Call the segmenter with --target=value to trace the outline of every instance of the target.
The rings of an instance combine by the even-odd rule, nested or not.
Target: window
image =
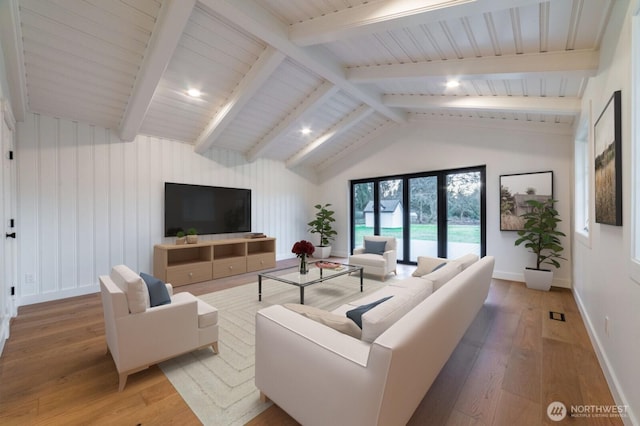
[[[486,193],[485,188],[486,176],[485,166],[437,171],[395,176],[369,178],[351,182],[351,249],[361,246],[364,235],[396,236],[398,247],[398,263],[416,264],[418,256],[424,256],[456,258],[470,252],[483,256],[486,252]]]

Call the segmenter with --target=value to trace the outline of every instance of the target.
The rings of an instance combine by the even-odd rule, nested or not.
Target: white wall
[[[337,251],[347,254],[349,249],[349,194],[349,180],[363,178],[482,165],[486,165],[487,179],[487,254],[497,256],[494,277],[523,281],[523,271],[526,266],[533,266],[534,256],[522,247],[515,247],[516,232],[499,231],[499,175],[552,170],[554,174],[554,195],[558,202],[557,207],[563,221],[559,229],[570,236],[572,137],[568,128],[561,134],[550,132],[546,126],[531,126],[526,123],[506,126],[499,124],[485,127],[476,122],[470,125],[456,120],[418,121],[393,129],[373,142],[382,148],[363,161],[341,172],[329,171],[323,175],[323,201],[332,203],[337,213],[338,235],[334,245]],[[571,286],[571,266],[569,261],[561,261],[562,267],[554,273],[554,285],[566,287]],[[564,239],[565,257],[571,260],[571,248],[570,239]]]
[[[151,271],[153,245],[173,240],[163,238],[163,194],[165,181],[246,188],[252,189],[252,229],[277,238],[277,259],[291,257],[290,248],[297,239],[308,238],[306,227],[313,208],[306,195],[314,193],[315,184],[285,168],[284,163],[265,160],[247,163],[241,154],[225,150],[212,150],[206,157],[194,153],[193,146],[179,142],[140,136],[132,143],[122,142],[108,129],[29,113],[26,120],[18,125],[17,142],[18,182],[18,306],[98,291],[97,282],[98,275],[107,273],[113,265],[123,263],[139,271]],[[214,238],[227,238],[238,235],[226,234]]]
[[[591,122],[594,123],[614,91],[622,90],[623,226],[619,227],[592,223],[590,242],[577,238],[574,254],[575,268],[574,292],[588,329],[617,403],[630,405],[631,415],[625,422],[629,424],[640,424],[640,369],[637,364],[640,357],[640,284],[630,278],[632,202],[631,188],[640,184],[636,182],[632,184],[631,85],[631,19],[634,8],[639,2],[617,2],[601,47],[600,69],[597,76],[589,81],[582,101],[583,117],[588,118],[589,103],[592,104]],[[609,318],[608,335],[605,331],[605,317]],[[593,177],[590,183],[593,195]],[[592,205],[590,217],[594,217]],[[589,147],[593,153],[593,144]]]

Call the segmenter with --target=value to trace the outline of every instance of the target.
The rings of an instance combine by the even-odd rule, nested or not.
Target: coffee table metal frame
[[[309,263],[309,270],[307,274],[299,274],[299,266],[283,268],[272,270],[258,274],[258,300],[262,301],[262,278],[269,279],[300,287],[300,304],[304,304],[304,291],[305,287],[315,284],[327,281],[333,278],[344,275],[350,274],[355,272],[359,272],[360,280],[360,291],[363,292],[363,267],[359,266],[344,264],[339,264],[341,269],[322,268],[315,266],[316,261]],[[298,272],[297,276],[293,278],[287,278],[282,274],[287,275],[286,271],[293,273]]]

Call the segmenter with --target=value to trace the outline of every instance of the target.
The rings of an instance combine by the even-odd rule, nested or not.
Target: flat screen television
[[[251,189],[246,189],[196,185],[165,182],[165,237],[176,236],[177,232],[182,231],[186,233],[188,229],[195,228],[199,235],[247,232],[251,232]]]

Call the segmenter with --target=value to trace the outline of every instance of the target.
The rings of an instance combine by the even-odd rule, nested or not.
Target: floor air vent
[[[564,313],[563,313],[551,311],[549,313],[550,319],[554,320],[559,321],[565,322],[565,317]]]

